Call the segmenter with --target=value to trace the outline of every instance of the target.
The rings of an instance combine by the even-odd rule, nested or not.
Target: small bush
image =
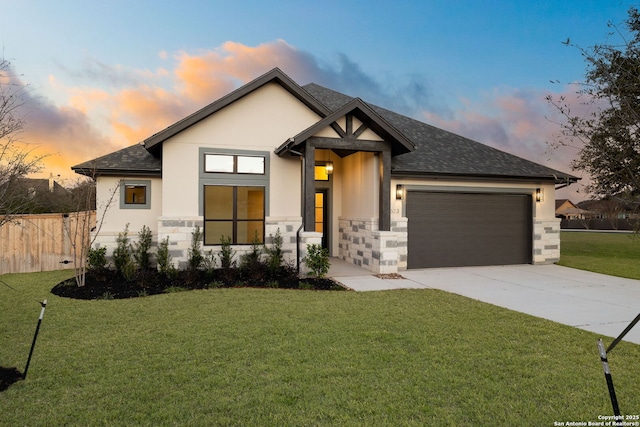
[[[303,260],[313,276],[317,278],[323,278],[328,273],[330,266],[328,250],[317,244],[307,244],[307,253]]]
[[[201,246],[201,242],[203,239],[203,234],[198,224],[192,234],[192,238],[191,247],[188,251],[188,268],[193,271],[200,269],[205,259],[202,252]]]
[[[87,262],[89,270],[96,270],[105,268],[107,264],[106,253],[106,247],[99,248],[89,248],[87,256]]]
[[[280,229],[278,228],[275,236],[270,235],[271,242],[271,246],[265,248],[267,255],[267,263],[269,270],[272,274],[276,272],[284,262],[284,253],[282,249],[283,240],[280,233]]]
[[[224,269],[229,269],[235,266],[235,262],[233,259],[236,252],[232,249],[231,244],[232,241],[230,236],[221,236],[221,249],[218,255],[220,259],[221,263],[221,267]]]
[[[255,271],[255,270],[259,270],[262,266],[260,258],[263,251],[263,246],[259,239],[258,235],[256,230],[253,238],[250,251],[242,255],[240,265],[241,270],[251,273]]]
[[[146,270],[150,268],[150,261],[151,257],[150,250],[152,243],[152,233],[149,227],[144,225],[141,230],[138,234],[138,241],[134,245],[133,252],[133,256],[138,267],[143,270]]]
[[[129,224],[126,224],[124,231],[118,234],[117,242],[117,246],[112,255],[116,271],[121,274],[126,281],[131,281],[136,270],[136,268],[132,258],[130,240],[128,236],[128,232]]]
[[[168,236],[160,242],[159,242],[158,246],[157,255],[158,270],[163,276],[168,277],[173,276],[177,271],[172,263],[172,258],[169,252],[169,238]]]

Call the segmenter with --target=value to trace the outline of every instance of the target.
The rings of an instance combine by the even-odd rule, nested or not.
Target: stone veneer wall
[[[560,257],[560,224],[561,220],[555,218],[543,220],[534,219],[533,242],[533,264],[551,264],[558,261]]]
[[[392,231],[380,231],[378,218],[341,218],[339,220],[339,257],[346,261],[367,269],[377,274],[396,273],[400,265],[401,254],[404,253],[404,268],[406,269],[406,250],[407,245],[406,232],[406,221],[392,221]]]
[[[192,217],[158,217],[158,242],[169,236],[169,244],[170,254],[176,268],[187,268],[188,250],[191,246],[192,233],[197,225],[203,230],[203,217],[199,216]],[[282,247],[285,257],[285,261],[295,265],[296,239],[296,233],[301,223],[301,217],[266,217],[265,222],[265,244],[270,246],[279,229],[283,242]],[[232,245],[236,255],[236,262],[245,253],[250,251],[250,245]],[[207,252],[212,249],[214,253],[219,250],[220,246],[205,246],[202,251]]]

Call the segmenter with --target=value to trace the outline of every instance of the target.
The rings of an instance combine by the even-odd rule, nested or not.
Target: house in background
[[[556,217],[561,219],[574,220],[587,218],[590,214],[590,212],[586,210],[580,208],[568,199],[557,199],[556,202]]]
[[[238,252],[246,251],[255,236],[266,244],[279,230],[291,263],[299,260],[309,243],[323,244],[332,255],[377,273],[390,273],[409,268],[530,263],[551,263],[558,260],[560,220],[555,217],[555,186],[576,182],[574,177],[315,84],[301,86],[276,68],[136,145],[72,167],[75,172],[96,178],[98,210],[103,209],[115,190],[114,203],[107,211],[96,243],[112,252],[118,235],[129,223],[132,234],[144,225],[150,227],[157,241],[168,237],[174,260],[185,263],[193,229],[199,225],[204,231],[204,250],[219,250],[221,236],[229,236]]]

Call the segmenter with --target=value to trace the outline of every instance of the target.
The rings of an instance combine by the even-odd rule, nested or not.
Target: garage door
[[[413,191],[407,191],[406,212],[408,219],[408,268],[523,264],[532,262],[532,205],[531,196],[514,194],[456,193]]]

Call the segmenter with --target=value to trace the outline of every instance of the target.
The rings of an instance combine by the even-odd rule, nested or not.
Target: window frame
[[[144,180],[122,179],[120,182],[120,202],[119,200],[120,209],[151,209],[151,180]],[[132,186],[139,187],[145,187],[145,203],[127,203],[126,198],[126,192],[127,188]]]
[[[231,234],[231,244],[236,245],[252,245],[253,236],[247,236],[248,241],[240,243],[238,240],[239,225],[245,223],[258,222],[262,222],[261,231],[261,239],[260,243],[264,244],[265,232],[266,214],[265,210],[266,202],[266,189],[262,186],[247,186],[241,185],[237,186],[223,185],[209,185],[205,184],[203,187],[203,197],[205,200],[205,205],[203,213],[204,237],[203,242],[205,246],[213,246],[222,244],[220,243],[207,243],[207,234],[206,232],[208,223],[231,223],[232,227]],[[232,189],[232,210],[230,218],[208,219],[206,208],[206,192],[209,187],[220,187]],[[239,190],[245,188],[262,189],[262,218],[241,218],[239,214],[238,208]],[[219,237],[213,237],[215,240]]]
[[[270,158],[271,152],[267,151],[247,150],[237,150],[206,147],[199,147],[199,211],[203,219],[203,224],[206,224],[205,205],[205,186],[211,185],[237,187],[260,187],[264,188],[263,225],[262,235],[264,240],[266,222],[269,215],[270,205]],[[237,157],[259,157],[263,159],[263,173],[221,172],[206,172],[206,156],[211,154],[216,155],[227,155],[234,156],[234,171],[237,171]],[[238,234],[234,233],[233,240],[235,245],[246,245],[236,243]],[[219,246],[219,243],[213,244],[205,244],[203,241],[203,246]],[[204,240],[206,243],[206,226],[203,232],[205,233]],[[234,205],[236,201],[234,198]]]

